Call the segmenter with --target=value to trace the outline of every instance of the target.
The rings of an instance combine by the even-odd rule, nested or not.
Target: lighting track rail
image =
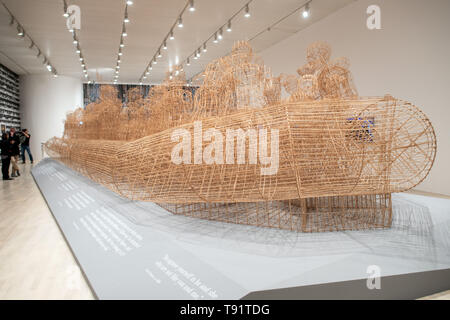
[[[6,10],[10,16],[10,21],[9,25],[12,26],[17,25],[17,35],[21,38],[28,38],[30,42],[30,44],[28,48],[31,49],[36,48],[38,52],[36,57],[39,59],[41,56],[44,58],[43,63],[46,67],[47,70],[52,73],[54,77],[57,77],[58,75],[56,68],[55,69],[48,58],[38,46],[36,43],[26,31],[19,21],[17,19],[8,8],[3,1],[0,1],[3,6]]]

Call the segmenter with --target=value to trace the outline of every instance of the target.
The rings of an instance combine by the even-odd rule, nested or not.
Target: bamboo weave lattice
[[[67,115],[64,137],[50,139],[46,144],[47,153],[93,180],[130,199],[156,202],[173,213],[214,220],[303,231],[322,231],[386,227],[390,225],[392,212],[390,193],[405,191],[417,185],[427,176],[433,164],[436,151],[436,140],[433,128],[426,116],[415,105],[390,97],[359,98],[350,74],[348,61],[343,58],[331,60],[331,48],[325,43],[314,43],[307,49],[307,63],[297,70],[297,75],[281,75],[275,78],[246,42],[237,42],[231,54],[210,63],[196,81],[199,85],[194,95],[186,85],[183,69],[175,69],[161,85],[153,87],[146,98],[136,88],[129,92],[128,105],[123,107],[112,87],[103,87],[99,101]],[[205,138],[200,143],[203,153],[209,150],[214,162],[174,164],[170,155],[178,142],[171,139],[174,130],[184,129],[191,134],[191,142],[195,141],[212,127],[225,138],[230,128],[248,133],[241,144],[236,139],[228,162],[217,160],[226,157],[225,143],[215,144]],[[267,141],[252,135],[262,129],[272,132],[278,130],[278,169],[274,175],[262,175],[260,171],[268,166],[250,158],[257,157],[263,143],[268,145],[268,154],[276,152],[271,143],[273,139],[268,133]],[[190,143],[190,159],[194,159],[198,150]],[[237,152],[241,147],[247,161],[239,161]],[[283,89],[289,97],[282,98]],[[196,131],[200,122],[203,130]]]

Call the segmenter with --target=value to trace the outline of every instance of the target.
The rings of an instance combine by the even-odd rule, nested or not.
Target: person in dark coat
[[[20,144],[20,138],[18,134],[16,132],[15,128],[11,128],[10,131],[10,142],[12,146],[11,161],[12,168],[12,172],[11,177],[16,177],[20,176],[20,173],[18,164],[20,152],[19,146]]]
[[[3,180],[13,180],[9,175],[9,169],[12,150],[12,147],[10,141],[9,133],[4,133],[2,134],[2,138],[0,142],[1,154],[2,168],[2,172]]]

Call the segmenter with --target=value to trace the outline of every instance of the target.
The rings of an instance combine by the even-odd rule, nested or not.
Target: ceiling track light
[[[190,66],[190,61],[188,57],[187,60],[186,65],[189,66]]]
[[[203,47],[203,52],[207,52],[206,42],[205,44],[204,42]]]
[[[63,17],[68,18],[69,16],[69,12],[68,14],[67,9],[68,9],[66,1],[64,0],[63,7],[64,12],[63,13]]]
[[[194,12],[195,11],[194,0],[190,0],[189,3],[189,10],[190,12]]]
[[[129,0],[127,0],[126,3],[128,5],[132,5],[133,3],[133,1]]]
[[[178,26],[179,28],[183,28],[183,25],[182,18],[180,15],[178,22]]]
[[[231,20],[228,21],[228,22],[226,31],[229,32],[233,31],[232,30],[231,25]]]
[[[251,16],[250,13],[249,7],[248,3],[245,7],[245,10],[244,17],[249,18]]]
[[[214,35],[214,40],[213,41],[214,43],[218,43],[218,39],[217,34],[216,32]]]
[[[171,30],[169,38],[170,40],[174,40],[175,38],[174,37],[173,30]]]
[[[163,45],[163,49],[166,50],[167,50],[166,40],[165,42],[164,40]]]
[[[17,27],[17,35],[20,37],[24,37],[25,33],[23,29],[19,24]]]
[[[159,49],[157,57],[160,58],[162,57],[161,51]]]
[[[302,13],[303,18],[308,18],[310,14],[309,3],[307,3],[304,8],[303,12]]]
[[[127,36],[126,27],[124,23],[123,25],[122,36],[125,37]]]
[[[126,6],[125,9],[124,23],[129,23],[130,21],[128,15],[128,9],[127,11],[128,6]]]
[[[222,40],[223,39],[223,35],[222,28],[220,28],[218,34],[218,40]]]

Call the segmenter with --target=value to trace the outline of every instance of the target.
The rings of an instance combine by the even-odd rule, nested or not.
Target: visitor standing
[[[30,135],[27,129],[23,129],[22,132],[23,136],[21,138],[21,149],[22,159],[23,163],[26,163],[25,151],[27,152],[31,163],[33,163],[33,157],[30,150],[30,143],[31,133]]]
[[[11,145],[9,137],[9,133],[6,132],[2,134],[2,138],[0,142],[1,154],[2,168],[2,172],[3,180],[13,180],[9,175],[9,170],[11,155]]]
[[[11,158],[12,172],[11,177],[16,177],[20,176],[20,173],[18,164],[20,152],[19,146],[20,144],[20,138],[18,134],[16,132],[15,128],[11,128],[10,131],[10,142],[12,146],[11,147]]]

